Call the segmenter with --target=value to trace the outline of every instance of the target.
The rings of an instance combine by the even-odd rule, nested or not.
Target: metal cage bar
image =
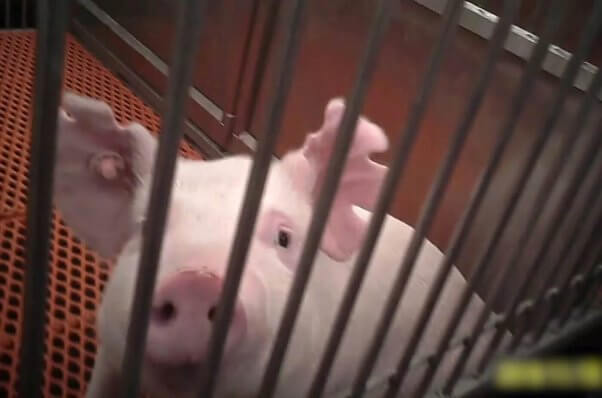
[[[596,272],[596,263],[599,259],[600,254],[602,254],[602,243],[600,240],[600,234],[602,234],[602,220],[600,220],[597,228],[593,232],[589,243],[583,251],[578,263],[585,264],[583,275],[585,275],[583,280],[584,284],[582,291],[575,290],[572,298],[569,298],[559,305],[563,307],[559,314],[557,327],[562,328],[569,321],[572,311],[578,307],[580,302],[587,302],[589,299],[589,291],[595,289],[597,284],[595,272]],[[582,309],[587,307],[585,304],[580,307]],[[580,311],[580,315],[584,314]],[[578,296],[581,292],[581,297]]]
[[[487,56],[470,98],[469,103],[457,128],[450,148],[429,193],[426,207],[423,214],[426,216],[432,212],[432,206],[437,206],[442,198],[444,190],[449,181],[465,139],[468,135],[492,76],[495,65],[503,49],[503,45],[520,5],[520,1],[507,1],[504,6],[503,14],[496,27]],[[384,397],[394,398],[397,394],[409,369],[410,362],[419,344],[420,339],[429,320],[437,300],[438,295],[432,295],[421,311],[417,322],[403,353],[400,358],[395,374],[390,380],[388,389]],[[439,293],[442,289],[436,289]]]
[[[177,24],[176,41],[169,76],[166,106],[153,168],[153,174],[146,214],[146,225],[144,229],[142,246],[127,336],[125,352],[122,365],[123,374],[122,397],[133,397],[138,395],[140,387],[140,372],[148,328],[151,302],[157,275],[171,193],[179,145],[182,135],[185,112],[185,105],[199,46],[199,39],[206,1],[196,0],[188,0],[180,4]]]
[[[589,165],[594,158],[596,151],[602,141],[602,118],[597,133],[593,137],[590,148],[590,153],[583,158],[575,173],[569,188],[564,193],[562,197],[550,224],[553,227],[549,229],[544,237],[544,243],[540,248],[535,258],[536,260],[531,262],[524,279],[515,294],[501,327],[503,327],[510,322],[528,287],[531,281],[536,274],[538,264],[540,264],[554,239],[555,235],[567,214],[566,209],[570,207],[577,195],[575,195],[583,176],[589,168]],[[486,352],[483,356],[479,367],[482,369],[497,347],[501,340],[502,333],[500,328],[492,340]]]
[[[387,176],[378,201],[372,216],[366,239],[354,266],[354,270],[338,313],[321,361],[310,390],[309,396],[318,396],[322,393],[328,374],[333,363],[358,292],[383,223],[388,208],[400,179],[403,165],[407,156],[403,143]],[[439,193],[429,195],[431,207],[436,206],[444,188],[444,184],[453,170],[453,165],[461,148],[485,91],[494,63],[502,46],[502,41],[509,29],[511,23],[509,18],[505,18],[493,43],[481,76],[467,107],[464,121],[454,136],[454,145],[447,156],[438,178]]]
[[[452,317],[452,322],[448,324],[448,330],[445,334],[445,337],[452,334],[463,315],[472,296],[472,290],[476,284],[482,277],[504,231],[524,190],[526,184],[536,164],[539,157],[553,132],[561,110],[572,86],[571,84],[575,77],[584,58],[592,44],[594,36],[599,27],[598,21],[602,14],[602,3],[598,3],[597,11],[590,20],[580,43],[580,47],[565,70],[557,93],[543,126],[540,130],[526,160],[521,167],[518,180],[513,186],[508,199],[503,207],[502,215],[499,219],[490,238],[479,256],[472,274]],[[423,387],[431,380],[440,363],[441,356],[436,358],[440,359],[432,362],[426,375]],[[454,384],[453,380],[444,387],[444,393],[448,393],[450,385]],[[468,350],[472,347],[467,345],[464,350]],[[506,328],[500,328],[502,333]]]
[[[276,78],[275,93],[269,107],[267,126],[263,139],[259,141],[247,186],[245,196],[233,245],[227,267],[223,290],[217,308],[216,318],[209,342],[208,359],[206,369],[201,376],[201,386],[199,396],[206,398],[211,398],[214,391],[224,346],[248,252],[250,241],[254,228],[273,152],[282,120],[286,99],[290,90],[295,63],[298,51],[304,13],[307,4],[307,0],[296,0],[292,5],[292,10],[287,21],[283,49],[278,60],[279,72]]]
[[[446,10],[444,21],[438,41],[433,51],[418,94],[412,105],[410,116],[401,140],[391,169],[387,174],[383,191],[379,198],[378,208],[386,208],[386,202],[390,202],[391,198],[394,193],[394,177],[400,177],[428,104],[434,86],[438,77],[442,58],[451,45],[451,40],[455,33],[462,1],[450,1]],[[397,276],[369,346],[361,362],[360,367],[352,386],[351,397],[357,397],[362,395],[383,344],[384,337],[387,333],[410,273],[404,271],[413,265],[415,258],[412,251],[417,253],[422,242],[417,228],[413,236],[412,242],[403,260],[403,264],[400,272]],[[354,270],[346,293],[346,300],[355,295],[350,289],[359,288],[365,272],[367,264],[358,263]],[[380,227],[378,223],[382,224],[382,220],[375,220],[376,222],[371,221],[370,230],[377,234]],[[384,191],[385,187],[389,187],[389,191]],[[375,242],[370,242],[373,246]],[[370,260],[366,258],[366,263]]]
[[[251,86],[249,90],[251,100],[246,104],[245,111],[241,113],[246,116],[242,126],[249,126],[255,115],[257,110],[258,101],[257,100],[266,75],[266,67],[269,59],[269,55],[274,46],[273,42],[276,36],[276,28],[278,20],[278,16],[283,2],[277,0],[272,0],[269,6],[268,12],[265,18],[264,27],[261,36],[259,49],[257,51],[257,62],[251,82]],[[255,29],[255,23],[252,29]],[[255,7],[259,8],[259,4]]]
[[[588,219],[592,218],[589,210],[591,202],[592,203],[602,203],[602,200],[597,200],[602,193],[602,156],[599,161],[600,169],[596,177],[594,185],[588,197],[584,202],[583,208],[577,222],[573,222],[570,236],[578,237],[573,241],[567,240],[564,244],[560,253],[550,271],[546,276],[544,286],[552,286],[561,266],[566,264],[570,264],[570,260],[577,261],[573,257],[579,253],[575,249],[584,246],[587,242],[590,233],[580,234],[577,232],[587,224]],[[540,323],[534,329],[533,339],[538,340],[544,332],[550,317],[554,315],[553,305],[547,305]],[[545,288],[538,293],[533,301],[534,309],[542,303],[545,293]],[[520,342],[523,336],[520,334],[516,334],[513,339],[511,347],[512,352]],[[601,214],[594,214],[593,218],[594,222]],[[598,132],[598,136],[602,136],[602,129]],[[575,240],[580,240],[579,244],[575,244]],[[595,226],[593,221],[592,232]],[[600,139],[598,146],[602,143]],[[602,205],[598,204],[599,209]],[[584,241],[583,237],[587,238]]]
[[[53,2],[41,0],[38,4],[38,24],[36,54],[35,95],[33,105],[33,116],[29,189],[27,207],[27,231],[23,330],[20,357],[20,396],[26,398],[41,396],[41,388],[43,381],[45,322],[45,307],[48,279],[50,236],[52,216],[52,196],[57,140],[57,127],[58,111],[61,100],[65,43],[70,13],[70,0],[58,0]]]
[[[602,244],[599,244],[596,255],[593,255],[593,262],[591,271],[592,285],[589,290],[586,294],[586,298],[583,305],[578,311],[577,316],[586,316],[589,310],[594,303],[596,294],[602,286]],[[567,315],[567,319],[570,319],[569,315]]]
[[[365,51],[357,73],[357,77],[337,132],[337,136],[324,179],[312,216],[300,258],[297,265],[293,283],[286,302],[285,308],[258,395],[263,398],[268,398],[272,396],[276,387],[281,365],[283,361],[310,275],[313,268],[315,258],[337,190],[342,174],[344,165],[349,152],[355,134],[356,126],[364,99],[377,64],[378,55],[383,43],[389,20],[391,0],[380,0],[377,6]]]
[[[10,29],[10,25],[11,19],[10,21],[11,4],[10,0],[4,0],[5,2],[5,27],[6,29]]]
[[[569,294],[568,298],[561,303],[556,307],[551,308],[551,314],[549,317],[553,323],[554,318],[557,314],[558,327],[564,325],[567,321],[572,308],[579,302],[571,298],[577,296],[578,285],[583,285],[584,281],[583,278],[575,279],[582,275],[587,275],[593,280],[592,272],[598,252],[596,245],[600,246],[598,241],[600,236],[602,222],[602,218],[599,217],[597,225],[592,230],[591,236],[581,245],[583,246],[580,256],[574,255],[575,259],[572,272],[568,274],[558,290],[559,292],[568,291],[574,294]],[[586,263],[585,270],[582,274],[578,274],[580,265]],[[582,283],[577,283],[578,280]],[[570,263],[567,259],[569,265]],[[575,301],[573,306],[573,301]]]
[[[27,26],[27,0],[22,0],[21,2],[22,6],[21,21],[21,27],[24,28]]]
[[[530,237],[549,199],[557,178],[567,161],[574,152],[576,144],[596,101],[596,95],[602,84],[602,71],[599,71],[591,85],[574,120],[574,124],[570,130],[572,133],[566,135],[561,150],[554,160],[534,201],[527,219],[525,227],[518,240],[518,244],[514,249],[508,260],[502,268],[502,273],[493,288],[491,297],[497,297],[501,292],[502,287],[514,270],[514,265],[517,264],[527,246]],[[481,311],[470,336],[452,373],[448,386],[448,392],[453,387],[467,362],[491,311],[494,299],[485,300],[485,306]]]
[[[471,196],[470,202],[462,216],[461,220],[455,229],[451,240],[430,290],[426,302],[428,306],[433,306],[437,300],[443,285],[468,235],[472,222],[478,211],[509,141],[534,83],[534,78],[543,60],[550,42],[552,32],[559,23],[561,16],[561,2],[557,1],[552,8],[553,12],[548,19],[548,26],[537,45],[532,56],[528,61],[527,68],[521,80],[520,85],[512,102],[511,109],[500,131],[499,137],[492,152],[490,160],[480,177],[478,183]],[[446,335],[442,338],[433,358],[440,360],[452,335],[453,330],[449,328]],[[415,330],[415,334],[422,334]]]

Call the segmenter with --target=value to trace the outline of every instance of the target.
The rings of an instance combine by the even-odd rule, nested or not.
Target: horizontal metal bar
[[[330,158],[328,167],[314,209],[299,261],[297,265],[293,283],[288,296],[275,341],[258,395],[263,398],[270,398],[274,393],[277,383],[280,370],[305,292],[306,286],[311,274],[316,256],[333,202],[343,173],[343,169],[355,135],[357,122],[373,75],[376,69],[378,57],[387,30],[390,13],[391,0],[380,0],[377,5],[367,42],[362,59],[359,65],[355,82],[345,108]],[[311,385],[311,396],[316,397],[322,394],[326,380],[322,378],[321,383]]]
[[[52,196],[57,140],[57,127],[58,111],[61,99],[66,36],[70,13],[70,0],[58,0],[38,2],[37,21],[35,89],[32,112],[33,116],[29,189],[27,205],[27,229],[24,302],[19,371],[19,396],[26,398],[41,397],[43,380],[45,328],[45,312],[49,267],[50,234],[52,218]]]
[[[169,66],[151,50],[106,12],[99,7],[93,0],[76,0],[79,4],[102,23],[154,67],[165,76],[169,76]],[[224,122],[224,111],[194,86],[187,87],[189,97],[194,101],[218,121]],[[199,49],[193,49],[195,52]]]
[[[449,3],[439,37],[432,54],[426,71],[423,78],[418,95],[414,100],[409,119],[400,144],[395,163],[395,167],[387,176],[387,183],[393,186],[389,179],[394,176],[393,171],[400,173],[402,167],[407,160],[406,150],[411,148],[427,107],[435,84],[438,77],[443,57],[450,46],[456,31],[457,23],[462,0],[454,0]],[[402,295],[418,252],[422,244],[421,231],[417,228],[414,232],[410,243],[400,266],[400,271],[397,275],[367,350],[362,359],[359,370],[352,385],[351,396],[355,398],[363,395],[366,384],[375,365]],[[364,267],[358,267],[357,277],[362,278],[365,271]],[[382,201],[387,194],[392,195],[392,190],[380,196]],[[359,288],[360,278],[357,282]]]
[[[283,40],[283,49],[278,59],[278,73],[276,79],[274,95],[268,108],[267,128],[265,134],[259,142],[246,188],[245,197],[239,219],[236,233],[228,262],[223,290],[217,308],[216,317],[209,342],[207,365],[201,376],[201,386],[199,396],[205,398],[209,398],[213,395],[223,352],[241,279],[243,273],[252,236],[268,173],[281,124],[288,94],[290,89],[296,61],[303,24],[305,8],[307,4],[307,0],[296,0],[291,6],[291,12],[285,23],[286,28]]]
[[[485,39],[491,39],[494,27],[498,20],[496,15],[466,0],[459,24],[469,31],[476,34]],[[505,44],[505,49],[524,60],[529,59],[539,39],[536,35],[526,30],[514,25]],[[561,77],[571,57],[571,53],[555,45],[551,45],[543,64],[543,69],[554,76]],[[599,68],[588,62],[583,61],[573,85],[583,91],[587,90]],[[437,13],[441,14],[447,0],[412,0],[417,3]],[[595,94],[598,99],[602,101],[602,90]]]
[[[446,251],[433,288],[429,294],[436,294],[435,288],[443,285],[467,237],[473,221],[480,207],[516,126],[528,97],[532,90],[537,72],[545,55],[554,31],[561,21],[564,2],[556,0],[547,15],[546,25],[540,41],[527,65],[526,70],[521,79],[520,85],[513,99],[510,110],[502,125],[488,164],[482,173],[460,222],[454,231],[449,247]],[[469,277],[453,314],[448,323],[435,351],[435,357],[429,366],[422,379],[419,393],[424,394],[434,375],[450,341],[462,317],[468,303],[473,294],[480,273],[484,272],[485,266],[481,265],[481,269],[476,268]]]
[[[166,99],[160,95],[151,87],[137,74],[109,49],[77,19],[73,19],[72,24],[73,32],[77,39],[93,52],[96,57],[113,72],[125,80],[128,85],[135,91],[137,95],[152,107],[159,113],[164,113],[165,109]],[[202,153],[205,159],[222,158],[226,154],[208,137],[206,133],[188,119],[184,123],[184,135],[194,143]]]
[[[505,4],[503,17],[496,28],[486,59],[476,83],[468,105],[453,137],[451,146],[433,184],[429,193],[424,213],[425,216],[433,213],[434,207],[438,205],[443,196],[444,190],[449,181],[461,149],[480,107],[482,100],[493,74],[495,65],[501,53],[503,42],[509,31],[512,21],[515,17],[519,8],[519,1],[509,0]],[[441,293],[445,278],[439,278],[433,286],[421,311],[398,363],[396,372],[389,384],[389,389],[384,397],[395,398],[407,374],[411,360],[420,343],[422,337]],[[425,218],[420,217],[419,225],[424,222]]]
[[[200,32],[203,23],[206,1],[196,0],[187,0],[180,4],[177,21],[176,42],[167,92],[167,104],[161,127],[158,146],[153,168],[152,179],[146,213],[147,224],[143,234],[143,239],[133,300],[122,367],[122,394],[124,398],[138,396],[140,389],[140,373],[148,329],[150,310],[163,243],[163,238],[172,191],[172,187],[180,141],[183,135],[182,131],[187,91],[197,59]]]

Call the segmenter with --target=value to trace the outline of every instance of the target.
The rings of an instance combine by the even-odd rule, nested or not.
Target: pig
[[[111,396],[119,391],[122,363],[137,274],[145,269],[139,262],[155,153],[158,147],[157,139],[139,123],[118,124],[108,103],[66,91],[59,108],[57,148],[53,200],[59,214],[80,239],[103,256],[115,259],[115,266],[106,285],[97,316],[99,345],[86,397],[95,398]],[[150,397],[194,397],[198,384],[196,377],[204,365],[211,328],[253,159],[245,153],[212,160],[177,159],[173,187],[160,259],[141,373],[141,389]],[[256,394],[272,348],[311,217],[345,107],[345,101],[337,96],[326,104],[321,127],[307,135],[304,144],[271,163],[246,262],[216,386],[216,397],[250,397]],[[323,351],[388,167],[370,160],[371,154],[387,151],[390,142],[382,129],[363,115],[359,115],[349,155],[325,230],[275,391],[275,397],[297,398],[306,395]],[[365,278],[326,387],[326,396],[344,393],[351,386],[374,331],[414,229],[397,218],[387,215]],[[385,380],[395,368],[444,254],[426,239],[370,380]],[[420,356],[435,348],[466,281],[454,267],[417,352]],[[468,333],[484,303],[475,293],[455,337]],[[425,367],[413,369],[404,382],[399,396],[411,396]],[[448,354],[435,378],[435,387],[445,378],[458,354],[457,349]],[[481,351],[489,338],[481,338],[476,348]]]

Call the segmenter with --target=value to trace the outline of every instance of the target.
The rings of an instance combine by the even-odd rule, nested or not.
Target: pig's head
[[[154,156],[158,145],[155,138],[139,124],[118,125],[109,106],[103,102],[66,93],[59,114],[59,133],[54,198],[59,212],[81,239],[104,256],[117,258],[116,267],[107,286],[99,316],[99,335],[103,345],[109,345],[118,367],[123,351],[137,272],[144,272],[144,265],[138,268]],[[178,376],[191,376],[184,371],[203,364],[216,306],[219,296],[252,162],[249,156],[230,156],[219,160],[205,161],[178,159],[149,327],[145,364],[155,380],[162,379],[158,372],[168,374],[167,388],[182,388]],[[333,99],[326,105],[322,127],[307,137],[302,147],[289,153],[271,165],[227,341],[223,365],[244,385],[254,372],[263,370],[280,318],[309,224],[313,204],[319,194],[344,108],[342,99]],[[370,210],[379,190],[386,168],[369,159],[370,153],[386,151],[389,143],[382,130],[364,117],[359,118],[351,150],[321,244],[322,255],[327,256],[335,266],[350,259],[361,244],[367,221],[355,214],[354,205]],[[297,326],[311,336],[314,321],[310,302],[300,313]]]

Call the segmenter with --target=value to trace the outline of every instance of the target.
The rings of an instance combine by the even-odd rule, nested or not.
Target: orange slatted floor
[[[0,397],[16,397],[17,376],[16,372],[21,333],[26,225],[25,213],[27,197],[30,133],[32,115],[31,108],[33,93],[35,46],[35,32],[0,32],[0,134]],[[80,242],[74,235],[73,231],[63,223],[59,215],[55,213],[52,234],[49,292],[46,303],[47,316],[44,391],[47,397],[82,397],[90,377],[96,348],[95,323],[95,312],[112,264]],[[160,125],[160,117],[74,39],[71,35],[67,39],[64,88],[107,101],[113,107],[119,122],[137,120],[156,134]],[[187,142],[183,142],[180,152],[187,157],[201,158],[200,154]]]

